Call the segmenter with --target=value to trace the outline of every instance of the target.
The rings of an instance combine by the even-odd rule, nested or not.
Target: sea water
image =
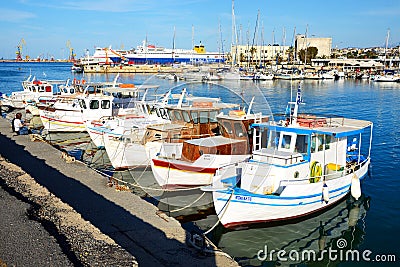
[[[360,252],[371,251],[369,259],[374,261],[394,259],[389,255],[395,255],[398,262],[400,258],[399,240],[400,210],[399,178],[400,150],[400,83],[378,83],[372,81],[346,80],[302,81],[304,105],[300,107],[303,113],[332,114],[353,118],[369,120],[374,122],[370,172],[362,184],[363,195],[369,199],[369,204],[355,208],[349,207],[345,201],[328,211],[300,222],[275,226],[265,225],[228,231],[219,225],[208,235],[216,245],[236,259],[241,265],[252,266],[273,266],[278,262],[283,265],[293,264],[329,266],[334,265],[365,265],[364,259],[344,261],[345,257],[334,260],[327,258],[312,264],[305,260],[290,260],[287,256],[277,260],[276,253],[270,260],[264,253],[266,249],[281,249],[287,253],[291,251],[322,250],[326,248],[336,249],[340,248],[356,250]],[[160,86],[151,95],[161,95],[171,88],[176,95],[183,88],[196,95],[219,97],[224,101],[238,103],[249,102],[254,95],[256,100],[253,108],[258,111],[273,113],[284,112],[288,99],[294,96],[299,82],[281,81],[282,80],[258,82],[249,81],[219,82],[215,84],[177,82],[159,78],[154,75],[121,74],[118,81],[137,84],[156,84]],[[39,79],[61,80],[83,78],[87,81],[112,81],[117,74],[72,74],[68,63],[0,63],[0,93],[9,93],[22,90],[21,81],[31,75]],[[192,195],[185,192],[184,196],[201,202],[205,209],[197,214],[200,216],[186,216],[185,211],[176,216],[189,228],[194,225],[204,232],[215,226],[216,216],[209,204],[212,200],[207,196],[203,196],[201,192]],[[155,204],[172,211],[171,215],[182,206],[178,197],[169,195],[164,198],[177,202],[165,204],[163,194],[157,193]]]

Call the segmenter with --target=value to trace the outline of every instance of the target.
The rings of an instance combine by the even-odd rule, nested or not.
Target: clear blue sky
[[[67,40],[69,40],[78,57],[83,56],[85,49],[89,49],[92,55],[95,46],[129,49],[138,45],[147,37],[148,41],[157,45],[171,48],[175,29],[175,47],[189,49],[192,45],[192,26],[194,30],[194,43],[202,42],[208,51],[217,51],[221,46],[221,39],[226,52],[231,44],[231,0],[102,0],[1,0],[0,11],[0,58],[15,58],[16,48],[22,37],[27,44],[23,47],[23,54],[35,58],[40,55],[45,57],[68,58]],[[308,24],[308,36],[325,37],[332,37],[333,47],[361,47],[384,46],[387,30],[390,29],[389,44],[398,44],[400,40],[400,0],[336,0],[332,1],[318,0],[287,1],[253,0],[235,0],[236,26],[241,29],[242,39],[246,44],[248,38],[252,44],[258,9],[260,12],[259,25],[264,27],[264,43],[271,43],[274,35],[276,43],[283,44],[283,32],[286,32],[286,45],[292,44],[294,28],[298,34],[305,34]]]

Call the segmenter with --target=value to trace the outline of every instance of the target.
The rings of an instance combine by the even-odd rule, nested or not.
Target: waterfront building
[[[299,51],[303,49],[304,50],[307,48],[312,47],[316,47],[318,50],[317,58],[330,58],[331,56],[332,44],[332,38],[328,37],[329,38],[317,37],[308,37],[304,35],[296,35],[295,42],[295,58],[298,59]]]
[[[262,65],[276,61],[280,58],[284,61],[288,60],[290,46],[284,46],[276,44],[272,45],[255,45],[254,46],[250,45],[232,45],[230,54],[233,59],[234,63],[241,66],[252,65],[258,65],[258,66]]]

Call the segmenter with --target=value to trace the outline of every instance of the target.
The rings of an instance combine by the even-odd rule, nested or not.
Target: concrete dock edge
[[[28,183],[20,193],[39,205],[42,213],[50,212],[53,222],[59,229],[60,233],[73,240],[73,236],[68,237],[69,233],[63,230],[72,225],[89,233],[84,238],[97,240],[96,250],[105,250],[111,253],[103,253],[102,259],[82,250],[82,246],[75,248],[72,241],[71,250],[77,249],[77,255],[81,255],[83,265],[93,265],[98,261],[110,262],[114,258],[114,266],[128,265],[163,266],[238,266],[237,262],[222,252],[207,256],[186,244],[190,234],[180,224],[177,220],[164,214],[160,216],[159,210],[152,204],[129,192],[119,191],[107,186],[107,179],[85,165],[78,162],[68,163],[61,159],[61,151],[44,142],[32,142],[28,136],[17,136],[12,133],[9,120],[0,117],[0,156],[6,159],[1,161],[1,165],[10,169],[18,170],[21,174],[13,183],[5,181],[10,187],[18,188],[17,184]],[[114,255],[119,255],[121,263],[116,259]]]

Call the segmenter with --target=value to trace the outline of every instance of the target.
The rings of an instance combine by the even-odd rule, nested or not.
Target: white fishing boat
[[[147,90],[146,89],[141,101],[134,102],[137,114],[122,114],[118,116],[107,117],[103,117],[97,120],[86,120],[86,129],[90,136],[93,142],[97,148],[104,148],[104,138],[106,137],[110,139],[118,139],[123,137],[127,130],[129,130],[138,123],[143,125],[143,121],[147,121],[149,125],[155,120],[159,123],[166,123],[168,120],[158,115],[155,110],[167,104],[170,96],[170,91],[166,93],[161,101],[146,101]]]
[[[274,76],[275,79],[292,80],[299,80],[304,79],[304,75],[297,69],[284,69],[282,68],[277,71]]]
[[[298,221],[291,224],[272,224],[259,225],[259,227],[242,227],[238,229],[222,231],[221,236],[213,236],[217,246],[223,248],[225,252],[230,255],[234,255],[240,266],[262,266],[268,264],[272,266],[277,262],[283,262],[276,251],[283,251],[287,256],[291,252],[297,252],[292,254],[301,256],[286,257],[283,266],[298,266],[303,264],[308,261],[323,263],[329,266],[329,257],[327,252],[337,249],[336,245],[338,240],[347,241],[347,248],[357,249],[365,236],[365,220],[370,204],[370,198],[363,195],[357,202],[346,201],[342,201],[330,209],[318,215],[317,218],[310,216],[304,220]],[[243,240],[247,240],[245,247],[237,244],[242,244]]]
[[[400,80],[400,75],[396,74],[394,71],[386,71],[380,74],[376,75],[375,74],[373,81],[376,82],[399,82]]]
[[[39,111],[45,130],[51,132],[77,132],[86,131],[85,122],[89,120],[97,120],[103,117],[109,117],[119,115],[129,115],[134,116],[139,114],[135,107],[134,102],[139,100],[139,90],[144,87],[155,87],[142,85],[137,87],[132,84],[116,84],[118,74],[112,83],[103,82],[95,83],[87,83],[84,91],[71,97],[59,96],[54,98],[51,105],[44,105],[39,107]]]
[[[257,72],[256,74],[255,72],[253,79],[257,81],[261,81],[272,80],[274,79],[274,75],[271,73],[267,73]]]
[[[37,103],[40,97],[53,97],[53,96],[61,93],[60,89],[57,87],[62,85],[67,86],[69,81],[55,80],[39,80],[34,77],[30,76],[22,82],[23,91],[16,91],[11,93],[10,95],[2,94],[1,99],[3,106],[7,106],[11,108],[21,109],[26,107],[30,103]]]
[[[251,114],[251,104],[247,113],[242,110],[237,109],[237,105],[212,101],[208,98],[207,102],[193,102],[193,104],[186,106],[178,106],[167,110],[171,119],[171,127],[176,124],[176,127],[171,129],[159,129],[159,134],[167,137],[162,144],[160,149],[156,155],[152,158],[151,165],[154,177],[160,186],[165,188],[176,187],[190,187],[211,184],[213,177],[221,168],[244,160],[250,156],[251,146],[247,132],[249,125],[257,119],[261,121],[262,117],[261,114]],[[227,114],[220,113],[222,108],[232,108],[236,107]],[[167,138],[171,136],[176,138]],[[185,123],[181,120],[184,119]]]
[[[232,167],[238,175],[228,176],[215,176],[212,187],[207,189],[213,191],[213,198],[215,210],[221,223],[226,227],[233,227],[239,225],[265,222],[284,221],[300,218],[330,207],[342,199],[350,192],[355,199],[359,198],[361,194],[360,181],[367,173],[370,162],[370,155],[373,123],[369,121],[339,117],[321,117],[314,115],[306,115],[298,114],[298,108],[302,102],[300,85],[295,102],[289,102],[287,112],[282,120],[253,124],[253,146],[252,159]]]

